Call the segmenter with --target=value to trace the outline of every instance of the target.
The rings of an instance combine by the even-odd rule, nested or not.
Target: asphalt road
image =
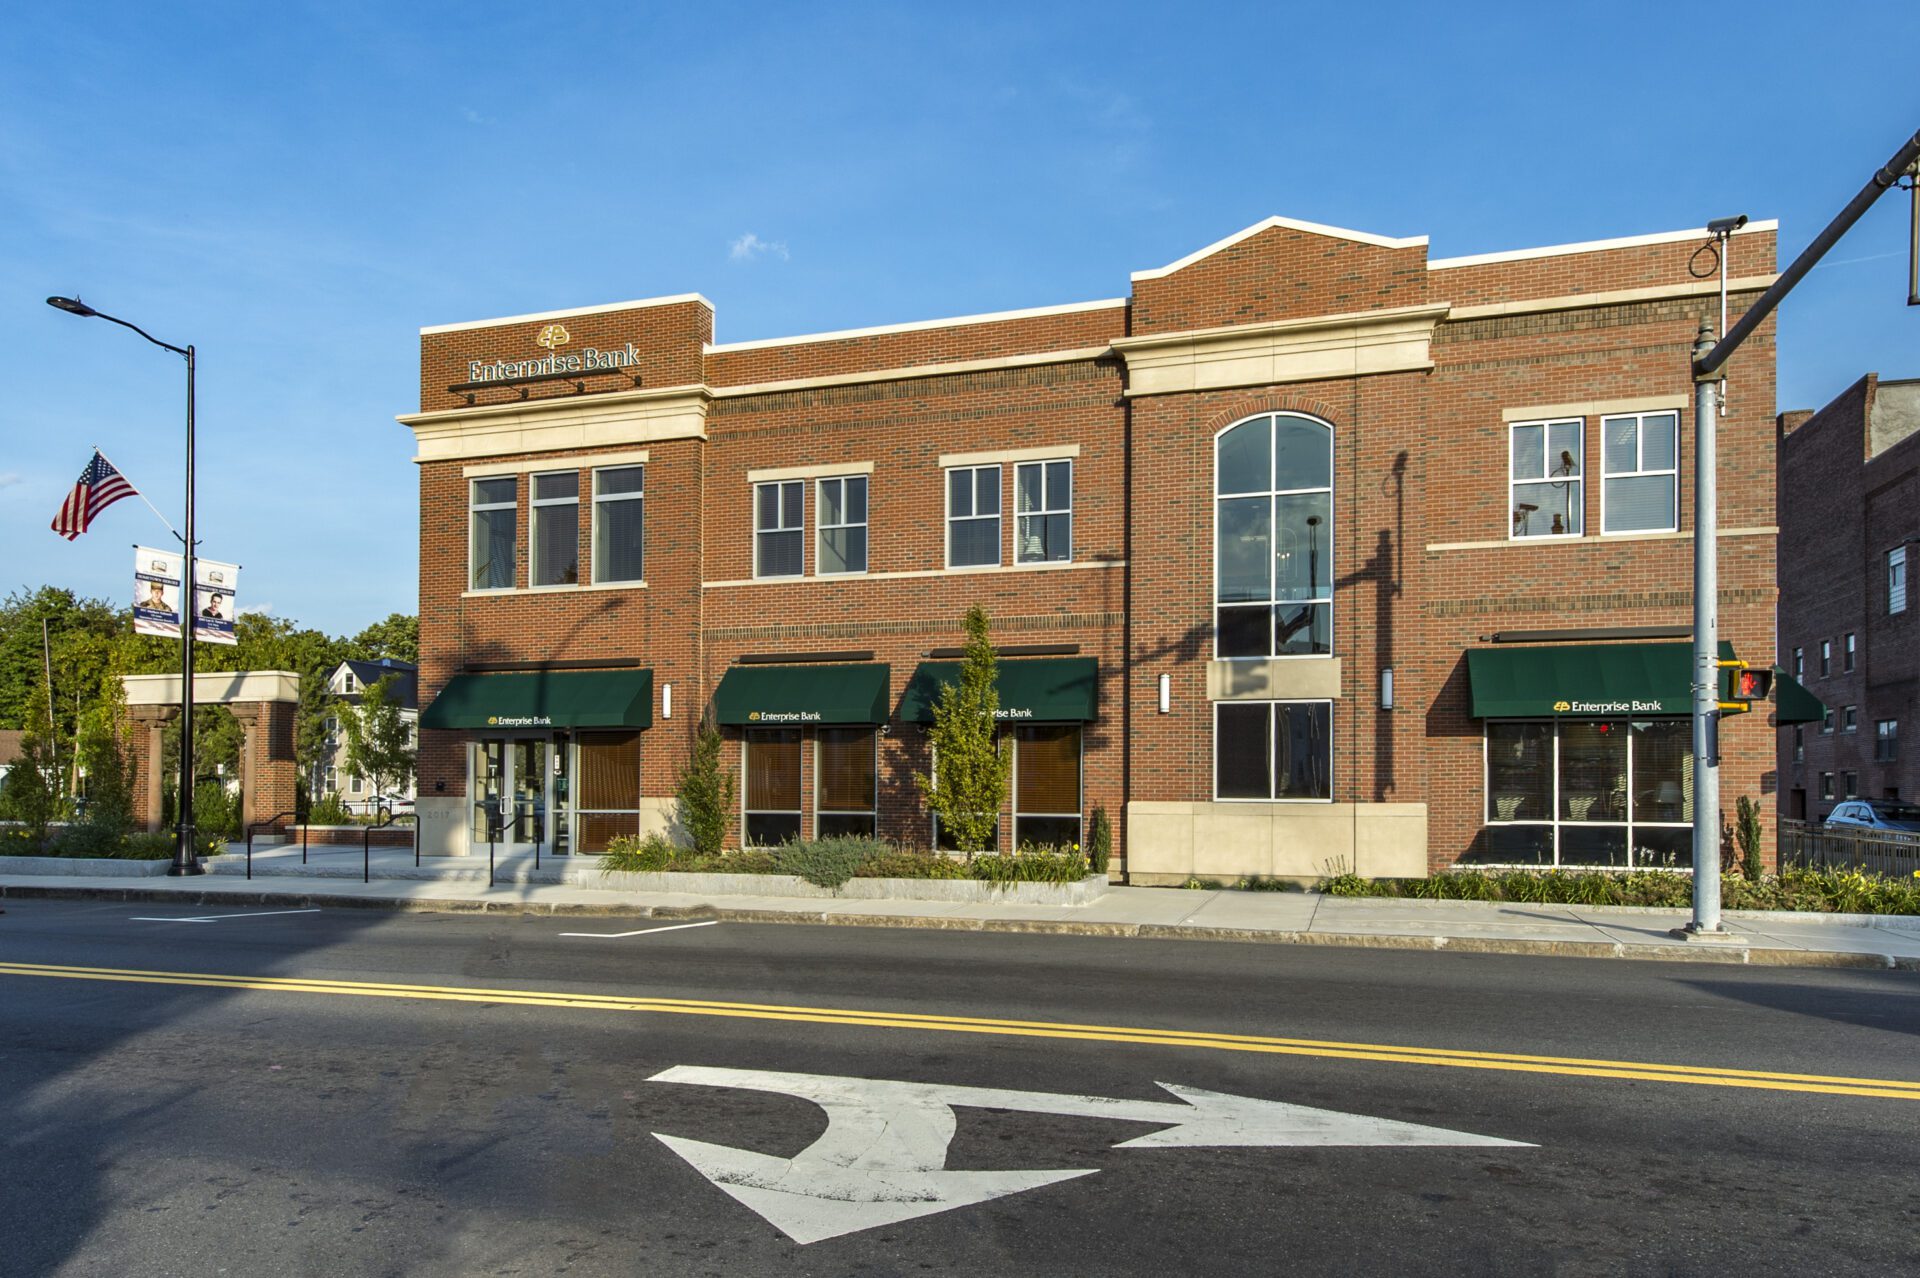
[[[649,922],[342,911],[284,914],[115,903],[18,901],[0,921],[0,1274],[192,1275],[1518,1273],[1523,1274],[1920,1273],[1920,981],[1908,974],[730,923],[659,931]],[[1353,1117],[1209,1100],[1192,1089]],[[1905,1080],[1902,1090],[1831,1079]]]

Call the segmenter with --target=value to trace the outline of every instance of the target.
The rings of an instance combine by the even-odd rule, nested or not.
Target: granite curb
[[[1695,964],[1920,971],[1920,957],[1854,951],[1823,951],[1736,944],[1706,948],[1681,944],[1632,944],[1601,940],[1565,940],[1266,929],[1117,921],[985,918],[959,916],[842,912],[827,908],[781,909],[735,908],[711,905],[651,905],[614,902],[566,902],[317,894],[249,889],[192,891],[144,889],[140,887],[0,884],[0,899],[100,899],[203,907],[245,905],[278,908],[340,907],[426,913],[478,913],[565,916],[612,916],[669,920],[706,919],[746,923],[798,924],[1273,944],[1302,946],[1682,962]]]

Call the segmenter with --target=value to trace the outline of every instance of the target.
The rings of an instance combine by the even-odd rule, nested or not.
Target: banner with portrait
[[[177,639],[180,635],[180,610],[182,583],[183,556],[178,553],[137,546],[134,605],[134,633]]]
[[[239,569],[237,565],[197,558],[195,563],[194,618],[194,632],[196,639],[204,642],[237,645],[234,627],[237,608],[236,594]]]

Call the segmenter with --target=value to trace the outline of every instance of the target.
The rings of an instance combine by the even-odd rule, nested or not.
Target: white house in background
[[[354,773],[348,767],[345,734],[337,715],[330,714],[326,721],[326,739],[309,781],[309,793],[316,797],[336,793],[352,812],[371,812],[380,806],[411,811],[415,797],[415,780],[409,777],[404,787],[384,795],[376,795],[371,780]],[[402,720],[409,726],[409,743],[417,745],[418,695],[417,665],[393,657],[374,661],[347,660],[340,663],[329,676],[328,687],[331,697],[357,706],[367,686],[383,678],[392,677],[390,696],[399,706]]]
[[[7,775],[13,764],[17,762],[22,755],[21,742],[24,735],[24,730],[0,730],[0,790],[4,790]]]

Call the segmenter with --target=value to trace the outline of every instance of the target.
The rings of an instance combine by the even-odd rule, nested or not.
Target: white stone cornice
[[[1451,308],[1442,303],[1115,339],[1113,346],[1127,360],[1130,396],[1188,392],[1432,369],[1430,347],[1433,330]]]
[[[397,420],[415,432],[417,445],[416,463],[646,444],[670,439],[706,437],[706,412],[713,393],[703,383],[581,396],[560,396],[398,416]]]

